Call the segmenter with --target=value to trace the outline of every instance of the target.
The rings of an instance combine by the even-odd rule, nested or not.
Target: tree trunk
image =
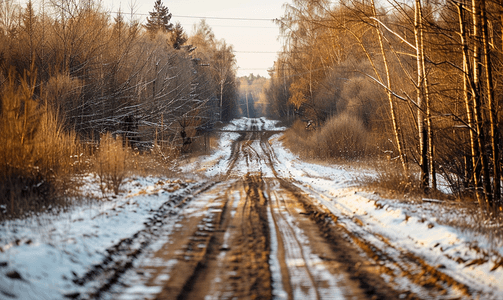
[[[458,9],[460,30],[460,34],[463,57],[463,80],[464,88],[463,92],[467,117],[467,122],[469,126],[470,146],[471,153],[472,173],[473,184],[474,184],[476,191],[476,196],[479,203],[482,207],[483,201],[480,191],[481,186],[480,175],[480,165],[478,161],[479,155],[479,151],[476,134],[476,129],[474,125],[472,103],[470,97],[470,91],[474,91],[474,85],[471,78],[472,72],[468,60],[469,55],[468,50],[467,34],[465,28],[463,4],[460,3],[457,5]]]
[[[499,202],[501,195],[500,170],[499,140],[497,124],[497,119],[494,95],[494,88],[492,74],[492,69],[488,36],[488,31],[486,9],[485,0],[480,0],[480,1],[482,36],[482,41],[486,79],[486,94],[488,107],[490,127],[490,135],[493,164],[493,199],[494,203],[490,203],[493,209],[496,207],[495,203]]]
[[[473,54],[474,52],[473,82],[473,108],[475,123],[478,135],[477,142],[478,142],[480,159],[481,164],[482,182],[486,207],[492,202],[488,164],[488,160],[485,148],[486,139],[483,124],[480,75],[482,70],[480,43],[477,39],[474,42],[474,47]],[[472,0],[473,33],[474,38],[480,34],[480,1],[476,0]]]
[[[222,121],[223,107],[223,79],[220,83],[220,105],[219,103],[220,111],[220,121]]]
[[[431,189],[436,190],[437,186],[436,182],[435,159],[435,150],[433,142],[433,127],[431,113],[431,101],[429,91],[428,74],[427,76],[426,65],[425,53],[424,40],[424,32],[422,20],[423,19],[422,12],[422,8],[420,5],[418,13],[420,28],[419,26],[420,31],[419,32],[421,49],[420,50],[421,55],[420,58],[422,66],[423,77],[424,93],[424,97],[426,109],[427,133],[427,159],[429,164],[428,167],[428,177],[430,181],[430,185]]]
[[[246,98],[246,103],[247,115],[248,119],[250,117],[249,113],[249,109],[248,96],[248,91],[245,92]]]
[[[382,55],[385,68],[387,83],[387,91],[388,100],[390,107],[390,111],[392,120],[392,124],[398,151],[404,175],[408,176],[408,169],[407,162],[402,144],[401,137],[401,131],[397,121],[393,98],[391,91],[391,84],[390,73],[387,60],[386,54],[384,48],[383,42],[382,33],[379,22],[375,21],[376,31],[378,38]],[[378,18],[377,17],[374,0],[372,0],[372,7],[374,18]],[[379,80],[382,82],[382,80],[371,60],[374,69]]]
[[[429,185],[429,180],[428,147],[428,129],[425,125],[425,112],[427,112],[427,104],[424,98],[426,93],[424,88],[425,74],[424,65],[422,61],[424,54],[422,42],[422,17],[420,0],[415,0],[415,14],[414,29],[416,45],[417,75],[417,98],[418,112],[417,117],[419,136],[420,167],[421,169],[421,186],[425,191]]]

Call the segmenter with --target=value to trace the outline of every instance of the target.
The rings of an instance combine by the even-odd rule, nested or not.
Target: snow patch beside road
[[[458,218],[463,217],[462,211],[437,203],[414,203],[382,198],[376,194],[362,192],[354,178],[360,177],[361,171],[344,169],[337,166],[323,166],[304,162],[282,146],[277,137],[270,140],[277,156],[278,162],[276,167],[279,174],[287,178],[293,178],[301,189],[317,194],[318,205],[324,206],[331,211],[346,228],[366,239],[382,246],[381,250],[386,251],[388,242],[397,249],[410,252],[423,259],[430,265],[438,268],[459,282],[473,289],[474,295],[492,299],[503,299],[503,267],[501,260],[503,256],[503,244],[492,241],[490,235],[480,235],[444,224],[437,219],[438,210],[442,210],[445,216]],[[381,236],[385,239],[380,241],[375,236]]]
[[[0,224],[0,298],[35,299],[64,299],[66,295],[84,293],[90,287],[74,284],[73,279],[82,277],[94,265],[100,263],[107,254],[107,249],[144,228],[152,210],[156,210],[172,196],[185,193],[194,185],[166,178],[149,177],[128,179],[122,189],[128,191],[117,196],[111,196],[99,201],[72,207],[69,211],[56,214],[44,213],[24,219],[5,221]],[[85,183],[82,189],[100,198],[100,193],[98,179],[88,176],[83,179]]]

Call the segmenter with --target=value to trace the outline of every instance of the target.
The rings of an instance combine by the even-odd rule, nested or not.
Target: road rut
[[[103,298],[142,299],[381,299],[412,299],[421,298],[417,292],[400,290],[389,278],[398,275],[377,263],[384,255],[372,244],[347,231],[336,215],[318,204],[315,199],[320,196],[306,188],[302,188],[295,184],[295,179],[280,176],[278,170],[280,166],[268,141],[273,132],[264,130],[260,119],[250,119],[246,128],[236,131],[240,136],[232,145],[231,155],[227,158],[227,168],[218,181],[208,183],[206,187],[184,203],[183,207],[169,217],[173,230],[163,238],[159,246],[143,256],[127,270],[125,278],[104,294]],[[437,296],[443,293],[440,286],[429,295]],[[390,277],[382,276],[382,272],[389,272]],[[421,265],[415,270],[421,272]]]

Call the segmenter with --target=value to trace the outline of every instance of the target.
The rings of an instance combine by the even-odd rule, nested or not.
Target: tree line
[[[349,119],[354,126],[363,126],[370,135],[377,154],[388,157],[400,165],[404,178],[408,178],[418,170],[420,187],[426,192],[437,190],[438,173],[456,194],[463,195],[470,194],[477,198],[481,207],[491,214],[502,210],[501,189],[501,126],[503,35],[503,7],[500,1],[478,0],[403,1],[345,0],[336,2],[324,0],[295,0],[285,6],[285,15],[276,20],[282,31],[283,49],[270,72],[271,82],[266,91],[271,112],[287,117],[296,117],[317,128],[310,134],[315,134],[331,120],[339,118]]]
[[[267,103],[263,90],[264,86],[266,86],[268,79],[259,75],[250,74],[247,76],[238,77],[239,87],[238,111],[241,116],[252,118],[261,116],[266,115],[266,111],[267,107],[262,104]]]
[[[27,1],[25,6],[20,6],[18,1],[2,0],[0,4],[0,208],[0,219],[66,204],[79,197],[79,179],[81,175],[91,173],[97,175],[104,196],[109,190],[117,193],[127,174],[148,174],[169,172],[173,159],[182,153],[207,149],[209,138],[208,134],[218,122],[225,122],[235,115],[237,94],[236,63],[232,47],[216,37],[211,29],[203,20],[195,26],[190,36],[179,23],[172,24],[170,11],[161,1],[157,0],[145,23],[141,24],[133,14],[107,12],[100,5],[100,1],[60,0]]]
[[[180,131],[186,131],[186,135],[194,136],[199,132],[210,129],[215,122],[228,120],[233,116],[237,91],[235,58],[231,47],[225,41],[216,39],[210,27],[203,21],[194,28],[194,32],[190,37],[179,23],[172,24],[170,11],[160,0],[156,0],[144,25],[126,12],[109,13],[100,6],[100,1],[56,0],[28,1],[25,7],[19,6],[17,1],[6,0],[0,2],[0,85],[5,85],[10,72],[34,78],[34,98],[45,102],[58,113],[67,128],[75,130],[82,139],[97,139],[101,133],[108,132],[123,136],[138,146],[151,144],[154,139],[162,136],[165,142],[180,140]]]

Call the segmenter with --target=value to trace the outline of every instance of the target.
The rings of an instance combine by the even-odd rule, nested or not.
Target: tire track
[[[296,233],[296,229],[284,214],[289,214],[291,217],[291,212],[287,208],[284,200],[276,191],[272,191],[267,197],[271,200],[270,207],[272,214],[274,228],[270,229],[279,233],[282,257],[281,260],[285,261],[284,267],[286,267],[289,275],[289,288],[288,293],[290,298],[297,299],[320,299],[316,284],[307,263],[308,259],[304,253],[303,246]]]
[[[246,132],[241,132],[239,137],[232,145],[232,151],[228,160],[227,179],[218,185],[219,189],[209,189],[198,195],[196,200],[210,207],[205,217],[197,216],[184,211],[177,216],[184,220],[178,235],[173,235],[157,257],[173,262],[170,267],[156,266],[157,278],[166,275],[168,279],[162,281],[162,291],[157,295],[157,299],[342,299],[378,299],[421,298],[417,293],[400,291],[398,286],[387,282],[389,278],[408,278],[406,274],[397,274],[397,270],[407,274],[407,268],[397,269],[407,260],[389,256],[362,236],[348,231],[333,213],[317,202],[318,194],[299,188],[291,178],[281,178],[276,168],[280,163],[267,139],[274,133],[256,131],[265,127],[263,120],[248,119]],[[424,271],[413,262],[413,271]],[[200,207],[195,210],[202,214],[204,207]],[[152,278],[148,284],[159,284]],[[408,256],[414,262],[420,258]],[[379,264],[384,260],[389,264]]]
[[[352,222],[362,229],[358,231],[350,230],[340,221],[341,216],[335,214],[323,205],[315,204],[317,200],[313,200],[307,195],[316,194],[323,199],[328,197],[311,189],[306,192],[302,186],[296,186],[291,183],[283,182],[282,184],[302,196],[299,198],[307,209],[314,212],[311,216],[323,230],[328,231],[327,235],[332,236],[330,226],[344,233],[345,239],[353,244],[372,261],[371,269],[373,269],[384,277],[388,278],[389,283],[397,290],[402,289],[402,293],[411,299],[455,299],[459,297],[472,298],[473,292],[470,288],[444,273],[436,267],[429,264],[423,259],[412,253],[396,247],[381,235],[364,231],[362,222],[356,217],[350,218],[344,217],[345,222]],[[373,236],[373,242],[364,236]],[[327,221],[332,224],[328,227]],[[409,288],[403,291],[404,286]],[[332,241],[336,237],[330,237]]]
[[[222,233],[220,238],[216,237],[212,241],[201,269],[196,269],[193,275],[194,283],[187,292],[179,296],[178,299],[272,299],[271,278],[268,261],[270,249],[267,218],[267,200],[261,194],[263,184],[260,174],[248,174],[239,179],[225,191],[227,195],[239,195],[238,199],[232,201],[238,201],[234,214],[228,210],[224,216],[222,225],[218,231]]]
[[[93,299],[100,298],[102,294],[108,291],[120,278],[124,273],[133,267],[133,263],[152,242],[159,238],[164,220],[172,215],[176,215],[178,210],[189,203],[194,197],[212,188],[217,182],[210,183],[201,183],[195,192],[188,191],[186,194],[176,196],[165,202],[156,210],[152,212],[152,216],[145,224],[145,228],[139,231],[130,237],[123,239],[116,244],[106,249],[107,253],[101,262],[94,265],[81,277],[76,277],[71,281],[80,286],[91,285],[89,291],[85,294],[76,293],[71,295],[67,295],[68,298],[77,299]]]
[[[381,245],[372,242],[365,238],[359,233],[350,231],[344,226],[337,222],[338,217],[321,204],[313,204],[319,201],[313,200],[308,195],[313,194],[324,199],[330,199],[330,198],[312,189],[305,191],[301,184],[297,187],[284,179],[280,178],[275,170],[275,165],[280,164],[273,149],[267,141],[267,139],[263,138],[260,145],[267,156],[268,164],[277,178],[281,181],[281,185],[295,194],[299,195],[303,194],[307,196],[298,197],[299,201],[303,204],[307,211],[313,211],[318,213],[311,214],[316,222],[323,225],[320,229],[325,230],[326,222],[316,219],[321,215],[332,220],[333,226],[343,231],[348,241],[358,246],[360,250],[366,254],[373,261],[380,273],[394,281],[394,288],[399,289],[403,284],[403,279],[407,279],[411,288],[415,292],[403,291],[408,297],[429,298],[433,297],[439,299],[462,295],[469,298],[473,292],[465,285],[457,281],[450,276],[444,273],[436,267],[429,264],[413,253],[397,248],[386,239],[380,235],[368,232],[366,234],[371,236],[380,241]],[[357,218],[353,218],[352,222],[362,227],[361,221]],[[364,279],[364,281],[372,281],[376,279]]]

